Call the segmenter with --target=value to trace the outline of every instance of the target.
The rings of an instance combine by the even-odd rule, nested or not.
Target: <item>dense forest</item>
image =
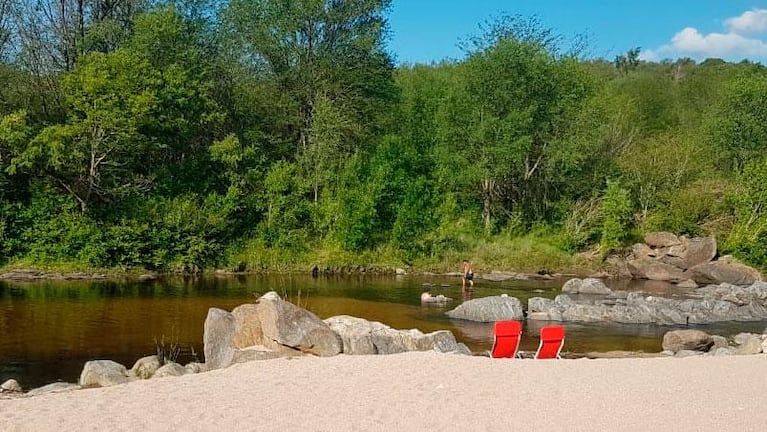
[[[588,254],[591,266],[650,231],[665,230],[688,235],[716,235],[721,251],[767,269],[767,70],[758,63],[684,59],[651,63],[640,61],[637,48],[610,60],[588,58],[588,43],[579,38],[568,39],[532,19],[510,15],[491,19],[460,43],[466,57],[427,65],[399,65],[387,49],[389,0],[177,0],[0,0],[0,266],[59,266],[186,271],[219,268],[259,271],[304,268],[310,264],[439,267],[455,266],[461,257],[471,257],[478,266],[551,271],[579,265]]]

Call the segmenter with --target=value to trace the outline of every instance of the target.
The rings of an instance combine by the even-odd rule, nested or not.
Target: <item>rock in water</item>
[[[470,300],[460,305],[456,308],[446,313],[450,318],[481,322],[492,322],[506,320],[519,320],[524,318],[522,304],[517,298],[504,295],[500,295]]]
[[[612,291],[601,280],[594,278],[581,279],[575,278],[568,281],[563,285],[562,290],[563,293],[576,294],[595,294],[608,295],[612,293]]]
[[[9,379],[3,383],[0,387],[0,391],[13,392],[21,392],[22,390],[21,386],[20,385],[16,380],[12,379]]]
[[[662,345],[663,349],[674,352],[685,351],[697,351],[706,352],[714,345],[714,341],[712,337],[703,331],[697,330],[674,330],[664,334]]]

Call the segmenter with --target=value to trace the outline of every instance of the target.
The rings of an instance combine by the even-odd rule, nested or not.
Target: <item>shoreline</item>
[[[507,430],[512,425],[524,425],[526,430],[646,430],[654,428],[685,430],[760,430],[767,396],[752,381],[764,371],[766,356],[539,361],[494,359],[429,352],[414,352],[381,356],[346,356],[265,360],[235,365],[229,368],[200,374],[132,382],[124,385],[0,401],[0,417],[4,419],[3,430],[22,431],[73,430],[228,430],[247,424],[258,430]]]
[[[269,271],[244,271],[240,272],[221,269],[214,269],[196,273],[119,270],[112,269],[65,272],[25,267],[0,271],[0,281],[27,282],[44,280],[65,281],[105,281],[128,280],[148,281],[179,277],[244,277],[274,274],[284,274],[311,275],[317,277],[352,276],[366,275],[377,276],[425,276],[448,277],[460,276],[461,272],[434,272],[426,270],[405,271],[399,268],[383,269],[371,271],[364,269],[352,271],[346,269],[339,271],[322,271],[315,273],[311,270]],[[605,278],[610,277],[607,273],[586,275],[584,272],[566,271],[551,273],[535,273],[512,270],[493,270],[486,273],[477,273],[476,278],[493,282],[508,280],[548,280],[579,277],[596,277]],[[621,277],[612,277],[617,279]]]

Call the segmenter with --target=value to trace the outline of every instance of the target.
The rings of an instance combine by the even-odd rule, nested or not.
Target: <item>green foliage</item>
[[[709,130],[715,144],[722,153],[724,166],[742,170],[749,161],[763,157],[767,148],[767,71],[759,70],[758,72],[744,74],[733,79],[725,88],[723,99],[713,112],[709,120]]]
[[[480,35],[465,39],[466,59],[395,67],[385,48],[389,0],[257,0],[158,2],[121,1],[102,14],[84,13],[82,29],[75,19],[57,22],[56,32],[16,35],[21,26],[2,26],[0,58],[0,107],[0,262],[5,263],[197,271],[214,266],[257,270],[305,268],[314,263],[336,266],[407,265],[448,269],[469,255],[478,266],[546,270],[595,266],[573,254],[598,247],[606,251],[625,245],[636,228],[724,238],[722,250],[767,267],[764,156],[767,143],[767,68],[753,63],[730,64],[720,60],[643,62],[634,48],[612,61],[580,58],[584,47],[527,18],[506,15],[482,25]]]
[[[725,245],[725,250],[753,264],[763,267],[767,266],[767,249],[765,245],[767,241],[767,160],[753,161],[747,164],[737,179],[737,191],[730,197],[735,214],[736,222],[731,234]]]
[[[601,242],[602,247],[606,250],[617,248],[623,245],[624,242],[630,233],[632,212],[633,209],[628,191],[620,186],[620,182],[608,180],[602,203],[603,220]]]

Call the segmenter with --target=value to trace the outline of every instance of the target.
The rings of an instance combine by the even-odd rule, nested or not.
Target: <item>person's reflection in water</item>
[[[465,302],[471,300],[471,295],[473,291],[474,290],[468,289],[462,289],[462,301]]]

